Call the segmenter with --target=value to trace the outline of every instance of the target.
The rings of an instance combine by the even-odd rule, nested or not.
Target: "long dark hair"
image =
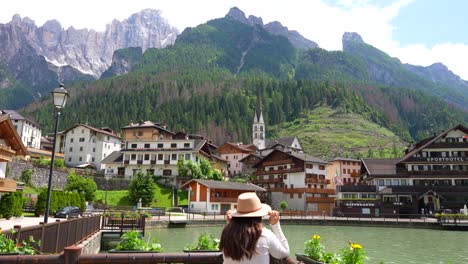
[[[256,244],[262,233],[262,217],[233,217],[230,222],[224,228],[222,233],[219,247],[221,251],[223,251],[224,255],[234,260],[239,261],[245,256],[247,259],[251,259],[255,251]]]

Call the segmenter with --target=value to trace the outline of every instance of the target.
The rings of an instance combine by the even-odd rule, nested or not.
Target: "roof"
[[[335,157],[337,158],[333,159],[333,161],[350,161],[359,162],[362,160],[350,158],[339,157]]]
[[[210,180],[192,179],[181,186],[181,188],[188,187],[190,183],[194,182],[194,181],[211,189],[221,189],[232,190],[253,191],[261,191],[263,192],[267,190],[256,185],[249,183],[234,182],[218,181]]]
[[[12,150],[16,151],[16,155],[20,155],[24,156],[28,154],[28,152],[12,123],[10,117],[7,115],[0,115],[0,138],[1,138],[7,142],[9,146]]]
[[[226,145],[232,146],[232,147],[237,149],[243,152],[251,153],[256,151],[257,147],[255,145],[251,144],[247,144],[235,143],[227,142],[219,147],[218,150],[222,148]]]
[[[120,139],[121,139],[120,136],[117,135],[105,130],[100,129],[84,124],[77,124],[63,131],[61,131],[62,134],[69,133],[67,132],[79,126],[82,126],[87,128],[97,133],[98,133],[114,137]]]
[[[398,162],[402,162],[413,156],[414,154],[435,142],[437,140],[441,138],[446,136],[450,131],[457,130],[461,130],[465,132],[466,133],[468,133],[468,128],[460,124],[442,133],[437,136],[431,137],[420,141],[416,143],[412,149],[404,156]]]
[[[271,141],[269,139],[266,143],[266,148],[270,148],[274,146],[274,145],[281,144],[281,145],[293,147],[293,145],[292,145],[295,139],[297,139],[297,137],[295,136],[291,136],[289,137],[285,137],[279,138],[275,140]]]
[[[127,126],[122,127],[122,129],[126,129],[143,128],[147,127],[150,128],[156,128],[160,130],[162,130],[173,135],[175,135],[175,133],[167,129],[159,123],[155,123],[151,121],[140,121],[142,122],[132,123]]]
[[[0,114],[2,113],[8,115],[9,115],[12,120],[26,120],[30,122],[35,124],[35,125],[39,127],[39,126],[36,122],[31,120],[24,117],[20,114],[14,110],[2,110],[1,109]]]
[[[287,153],[290,154],[292,156],[305,161],[308,162],[312,162],[319,163],[328,164],[328,162],[320,159],[316,157],[311,156],[307,154],[298,152],[290,152],[292,153]]]
[[[396,173],[396,165],[399,161],[398,157],[393,159],[362,159],[362,163],[365,168],[370,176],[377,175],[395,175]]]
[[[244,160],[248,159],[252,156],[254,156],[260,159],[263,157],[254,153],[252,153],[248,155],[247,156],[239,160],[239,162],[243,162]]]
[[[123,153],[122,153],[119,151],[114,151],[106,157],[100,162],[103,164],[120,163],[123,161]]]

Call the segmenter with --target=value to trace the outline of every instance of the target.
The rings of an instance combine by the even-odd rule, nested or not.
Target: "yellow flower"
[[[319,235],[315,235],[314,234],[313,239],[320,239],[320,236]]]
[[[362,246],[356,243],[351,243],[351,247],[354,249],[362,249]]]

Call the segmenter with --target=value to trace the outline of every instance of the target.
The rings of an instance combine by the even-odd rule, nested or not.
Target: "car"
[[[81,211],[79,207],[73,206],[67,206],[55,212],[55,218],[71,218],[75,217],[77,218],[81,215]]]

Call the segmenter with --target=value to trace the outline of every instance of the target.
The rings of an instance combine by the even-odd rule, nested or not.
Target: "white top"
[[[270,254],[275,258],[280,259],[285,258],[289,256],[289,247],[288,242],[281,229],[279,221],[276,225],[271,225],[271,231],[264,227],[262,231],[261,235],[257,242],[255,252],[250,260],[249,260],[244,257],[239,261],[235,261],[230,258],[223,255],[225,264],[239,264],[237,263],[246,264],[254,263],[259,264],[268,264],[270,260]]]

